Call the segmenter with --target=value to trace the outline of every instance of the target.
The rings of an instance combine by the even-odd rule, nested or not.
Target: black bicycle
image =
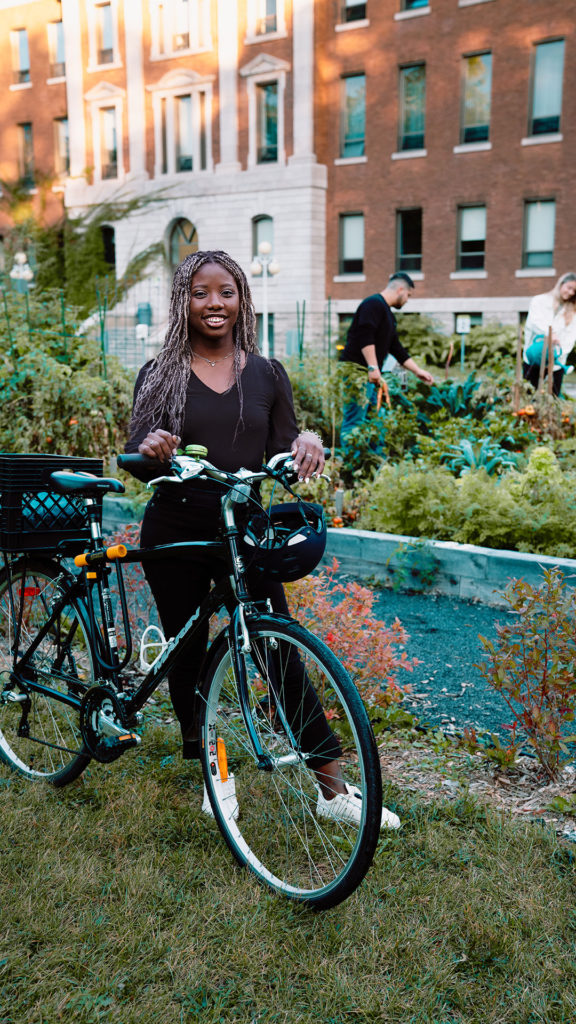
[[[197,685],[201,761],[206,790],[215,820],[236,860],[276,892],[316,908],[334,907],[356,889],[370,867],[378,841],[382,806],[381,774],[377,749],[365,707],[347,672],[326,645],[292,619],[270,612],[268,605],[251,600],[245,576],[255,535],[265,547],[273,545],[275,526],[270,511],[258,504],[255,486],[267,477],[294,493],[291,455],[278,455],[258,472],[222,473],[202,457],[175,456],[168,475],[173,484],[190,479],[217,481],[222,485],[220,539],[139,549],[103,546],[100,522],[100,498],[105,493],[125,490],[119,481],[66,472],[52,472],[49,487],[55,500],[82,505],[90,540],[72,567],[65,551],[4,551],[4,567],[0,574],[0,758],[26,778],[62,786],[77,778],[92,759],[106,764],[140,743],[137,714],[170,671],[175,660],[211,616],[224,611],[227,621],[209,647]],[[137,687],[126,670],[133,654],[121,564],[175,555],[182,558],[199,544],[227,563],[228,571],[176,637],[161,644],[152,666]],[[341,774],[360,799],[358,820],[326,815],[318,782],[326,755],[326,734],[337,747]],[[118,456],[118,465],[125,469],[145,460],[143,456]],[[113,566],[116,572],[116,600],[111,589]],[[121,627],[117,633],[114,613],[119,613]]]

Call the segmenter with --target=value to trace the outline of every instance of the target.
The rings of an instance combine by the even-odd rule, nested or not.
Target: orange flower
[[[337,516],[333,517],[332,522],[333,527],[340,528],[344,526],[343,519],[340,517]]]
[[[74,418],[71,418],[69,421],[69,425],[76,425],[78,424],[78,420]]]

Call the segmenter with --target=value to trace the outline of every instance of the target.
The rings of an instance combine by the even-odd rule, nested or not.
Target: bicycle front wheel
[[[18,658],[27,651],[50,616],[53,603],[59,595],[57,579],[62,578],[62,568],[55,562],[23,559],[11,567],[10,579],[5,570],[0,575],[0,758],[12,768],[29,779],[45,781],[57,786],[63,786],[78,777],[90,760],[84,745],[80,728],[78,700],[94,680],[94,668],[89,639],[80,608],[72,599],[52,624],[23,672],[13,671],[15,638],[19,635]]]
[[[266,615],[249,627],[251,654],[241,654],[247,671],[248,718],[259,739],[266,757],[258,764],[239,696],[235,668],[228,640],[224,635],[215,643],[202,690],[202,762],[207,791],[219,828],[237,861],[251,870],[262,882],[289,898],[322,910],[338,904],[357,888],[370,867],[378,840],[382,805],[381,774],[376,744],[363,702],[341,663],[321,641],[294,622]],[[360,793],[358,821],[324,817],[319,801],[319,780],[326,781],[322,766],[338,762],[342,777]]]

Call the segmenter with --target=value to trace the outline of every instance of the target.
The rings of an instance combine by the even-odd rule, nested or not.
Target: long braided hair
[[[176,435],[181,435],[186,394],[191,371],[191,352],[189,336],[189,312],[192,277],[203,265],[212,263],[221,265],[234,279],[239,293],[239,315],[233,329],[234,345],[233,372],[239,395],[240,413],[237,431],[242,422],[243,400],[241,384],[242,354],[258,352],[256,341],[256,317],[247,278],[239,265],[224,251],[198,251],[186,257],[174,273],[170,302],[168,327],[163,347],[147,374],[135,401],[131,424],[132,435],[145,427],[150,431],[160,428],[165,429]]]

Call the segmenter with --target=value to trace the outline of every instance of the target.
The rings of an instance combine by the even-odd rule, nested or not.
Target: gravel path
[[[410,674],[405,673],[398,681],[411,682],[413,693],[406,703],[423,723],[445,727],[450,724],[459,732],[467,726],[504,735],[501,727],[512,718],[502,698],[488,686],[474,665],[485,658],[477,634],[495,640],[494,623],[505,621],[509,614],[506,610],[440,596],[398,593],[388,588],[376,591],[373,613],[388,624],[397,616],[408,633],[407,655],[420,659],[421,664]]]

